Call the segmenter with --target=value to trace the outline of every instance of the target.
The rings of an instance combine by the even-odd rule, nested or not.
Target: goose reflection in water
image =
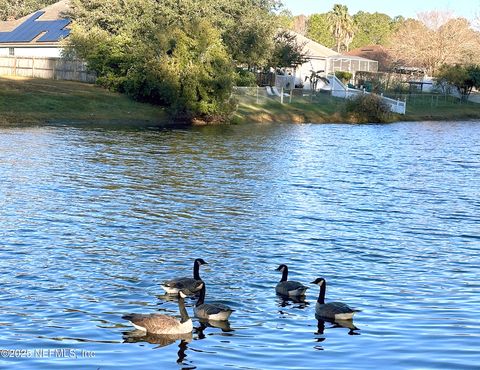
[[[235,330],[231,328],[229,321],[200,320],[199,321],[200,326],[194,328],[195,333],[198,335],[198,339],[204,339],[205,337],[204,331],[208,328],[216,328],[221,329],[222,332],[221,335],[228,336],[233,334],[229,334]]]
[[[124,343],[134,343],[147,342],[151,344],[158,344],[157,348],[167,346],[179,340],[189,342],[193,340],[192,333],[178,334],[155,334],[147,333],[141,330],[132,330],[134,331],[124,332],[123,335],[123,339]]]
[[[295,308],[304,309],[310,304],[305,300],[305,296],[288,296],[280,294],[277,294],[277,302],[279,307],[283,307],[292,306]]]
[[[180,334],[168,334],[158,335],[147,333],[143,331],[139,330],[132,330],[134,331],[124,332],[123,335],[123,343],[140,343],[145,342],[158,345],[154,348],[159,348],[167,346],[172,344],[179,340],[180,340],[179,347],[177,363],[181,364],[187,356],[186,351],[188,348],[188,343],[192,341],[193,339],[192,333]]]
[[[360,329],[355,326],[352,320],[330,320],[323,318],[321,318],[316,315],[314,316],[317,320],[317,331],[313,334],[318,335],[324,335],[325,327],[326,322],[333,325],[327,328],[329,329],[338,328],[345,328],[349,329],[348,335],[360,335],[359,331]],[[320,343],[325,341],[327,339],[324,337],[315,337],[315,341]],[[318,345],[313,347],[318,350],[323,350],[324,348],[320,345]]]
[[[323,335],[325,330],[325,323],[327,322],[333,325],[329,327],[329,329],[336,328],[345,328],[349,329],[348,334],[349,335],[361,335],[357,331],[361,330],[360,329],[354,325],[353,320],[330,320],[314,315],[318,322],[317,325],[318,330],[315,334]]]

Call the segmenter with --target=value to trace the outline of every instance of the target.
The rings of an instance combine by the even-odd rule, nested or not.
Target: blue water
[[[0,368],[31,369],[376,369],[480,369],[480,122],[421,122],[384,125],[254,125],[165,130],[151,128],[79,126],[16,127],[0,128],[0,350]],[[174,276],[190,275],[194,258],[203,257],[209,264],[200,272],[207,285],[207,299],[227,303],[235,309],[227,327],[206,327],[195,319],[193,335],[170,343],[159,338],[133,336],[133,328],[120,317],[129,312],[178,314],[177,302],[165,298],[159,283]],[[327,300],[342,301],[358,309],[352,328],[315,320],[314,313],[318,287],[307,283],[322,275],[328,281]],[[305,302],[285,302],[275,295],[274,286],[281,276],[274,269],[281,263],[289,264],[290,278],[310,285]],[[191,315],[193,300],[186,301]]]

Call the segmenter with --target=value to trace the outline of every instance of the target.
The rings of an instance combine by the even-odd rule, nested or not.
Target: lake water
[[[391,369],[480,369],[480,122],[421,122],[384,125],[256,125],[211,127],[171,130],[69,126],[0,128],[0,350],[0,368],[31,369]],[[230,318],[230,328],[206,327],[195,319],[193,336],[170,344],[158,338],[134,338],[131,326],[120,317],[128,312],[178,314],[177,302],[165,299],[159,283],[174,276],[191,275],[193,260],[200,256],[210,264],[200,271],[208,287],[207,299],[229,304],[236,310]],[[316,321],[314,313],[318,287],[307,283],[322,275],[328,280],[327,300],[340,300],[360,310],[353,322],[356,329]],[[281,275],[274,270],[281,262],[290,265],[290,278],[310,285],[305,302],[283,302],[273,289]],[[187,310],[192,314],[192,300],[187,300]]]

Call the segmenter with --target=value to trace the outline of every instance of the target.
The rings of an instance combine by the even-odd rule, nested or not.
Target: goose
[[[317,300],[315,313],[317,317],[333,320],[352,320],[354,313],[358,311],[351,308],[346,304],[341,302],[333,302],[325,303],[326,281],[324,278],[318,278],[311,283],[320,286],[320,292]]]
[[[195,259],[193,269],[193,278],[187,277],[181,277],[166,281],[161,285],[164,290],[169,294],[177,294],[180,289],[187,289],[191,292],[186,294],[190,295],[193,294],[199,289],[198,282],[202,282],[199,273],[199,269],[201,265],[206,265],[207,263],[203,259],[199,258]]]
[[[177,318],[163,314],[130,314],[122,316],[123,319],[130,321],[135,328],[144,332],[152,334],[166,334],[170,335],[191,333],[193,329],[193,325],[184,304],[184,298],[188,295],[181,289],[178,294],[178,304],[181,317],[180,321]]]
[[[305,295],[305,291],[309,288],[298,282],[294,281],[287,281],[288,275],[288,267],[284,264],[280,264],[276,271],[282,271],[282,277],[280,281],[276,286],[276,292],[279,294],[289,296],[300,296]]]
[[[231,314],[234,310],[227,306],[223,304],[217,303],[204,303],[205,296],[206,292],[206,288],[205,284],[202,284],[199,297],[195,305],[194,310],[195,316],[201,319],[211,320],[216,321],[227,321]]]

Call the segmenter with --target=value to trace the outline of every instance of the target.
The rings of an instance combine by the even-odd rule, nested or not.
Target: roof
[[[294,31],[290,30],[288,32],[295,36],[297,43],[304,46],[303,51],[309,58],[313,59],[320,58],[324,58],[332,56],[339,56],[340,54],[335,51],[324,46]]]
[[[63,0],[45,8],[14,21],[0,22],[0,45],[8,46],[17,45],[26,45],[30,46],[52,44],[58,44],[61,40],[69,35],[70,31],[67,27],[72,21],[63,15],[69,8],[69,0]]]
[[[375,60],[379,62],[379,69],[382,70],[388,68],[391,63],[391,59],[387,49],[380,45],[369,45],[349,51],[344,55],[353,56],[367,58]]]
[[[294,31],[289,30],[290,34],[294,35],[298,44],[304,44],[303,51],[309,59],[327,59],[325,58],[334,59],[343,59],[356,60],[371,61],[373,60],[361,56],[349,55],[341,54],[329,48]]]

